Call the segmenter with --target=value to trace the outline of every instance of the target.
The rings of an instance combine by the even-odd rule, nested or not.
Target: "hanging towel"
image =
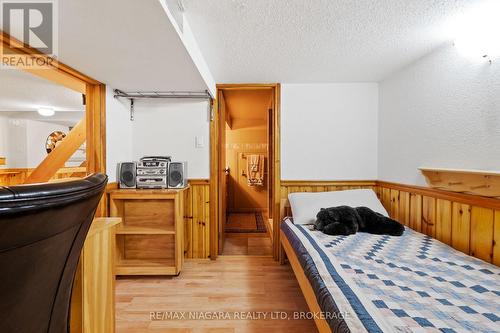
[[[248,186],[264,186],[264,155],[247,155],[247,178]]]

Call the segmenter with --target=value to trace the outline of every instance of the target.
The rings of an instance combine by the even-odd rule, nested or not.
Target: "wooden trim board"
[[[421,167],[419,169],[425,177],[427,183],[431,188],[435,188],[462,193],[466,193],[490,197],[500,197],[500,171],[453,169],[433,168],[427,168]]]
[[[44,54],[24,43],[10,36],[6,33],[0,30],[0,43],[2,43],[3,48],[8,49],[12,53],[24,56],[30,59],[43,59],[43,61],[37,61],[37,63],[42,63],[46,65],[31,69],[25,67],[21,64],[17,64],[19,69],[42,78],[76,91],[85,94],[87,84],[94,85],[100,84],[99,82],[52,58]]]

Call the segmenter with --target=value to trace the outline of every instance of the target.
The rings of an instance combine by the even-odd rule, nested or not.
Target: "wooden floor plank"
[[[268,257],[234,256],[220,256],[216,261],[204,260],[187,260],[179,277],[147,277],[119,278],[116,283],[116,332],[121,333],[148,333],[153,332],[192,333],[237,333],[262,332],[313,333],[317,331],[313,320],[264,319],[256,320],[247,319],[211,320],[194,319],[188,320],[172,319],[151,320],[151,312],[184,313],[188,315],[189,311],[198,315],[208,312],[229,312],[233,317],[235,312],[265,312],[270,316],[269,312],[282,311],[292,315],[294,311],[309,311],[294,275],[289,265],[280,265]]]

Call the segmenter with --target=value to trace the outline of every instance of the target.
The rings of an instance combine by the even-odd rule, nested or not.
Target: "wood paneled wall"
[[[330,181],[282,181],[281,192],[281,198],[286,200],[289,193],[298,192],[317,192],[364,188],[373,189],[392,218],[396,219],[408,227],[437,239],[467,254],[495,264],[500,266],[500,199],[495,199],[422,187],[377,181],[350,181],[346,182]]]
[[[0,169],[0,186],[11,186],[15,185],[24,184],[28,177],[34,169],[24,168],[10,168],[8,169]],[[52,179],[77,178],[81,178],[87,175],[86,167],[70,167],[59,169]]]
[[[384,206],[392,217],[409,227],[439,240],[451,246],[460,251],[500,266],[500,200],[489,198],[437,190],[421,187],[404,185],[385,182],[378,182],[380,198]]]
[[[184,228],[184,248],[185,258],[209,258],[210,254],[210,191],[210,180],[194,180],[189,180],[190,188],[185,191],[184,204]]]

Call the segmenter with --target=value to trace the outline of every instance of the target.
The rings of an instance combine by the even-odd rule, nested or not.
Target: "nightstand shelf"
[[[176,231],[173,226],[150,226],[144,225],[146,226],[121,226],[117,228],[116,233],[118,235],[131,235],[135,234],[140,235],[174,235]]]

